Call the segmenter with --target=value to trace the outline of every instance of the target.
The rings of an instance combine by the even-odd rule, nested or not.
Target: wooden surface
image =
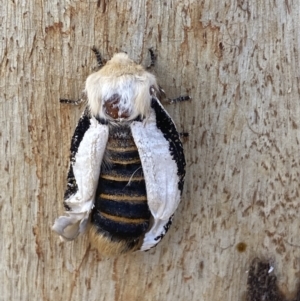
[[[187,300],[191,301],[246,300],[247,278],[250,264],[255,257],[263,258],[274,267],[280,289],[290,298],[298,282],[300,268],[299,203],[299,173],[300,109],[299,92],[300,2],[291,0],[257,1],[238,0],[126,1],[119,0],[73,1],[2,0],[0,15],[1,25],[0,64],[0,146],[1,155],[0,202],[0,254],[1,300],[51,300],[128,301],[141,300],[162,301]],[[55,218],[63,212],[62,200],[66,182],[70,140],[77,121],[83,109],[59,104],[59,97],[77,98],[84,86],[84,81],[97,65],[91,49],[94,44],[98,47],[106,60],[118,51],[126,51],[132,59],[145,65],[149,63],[148,47],[153,47],[159,56],[153,71],[170,98],[187,93],[194,99],[191,103],[182,103],[167,107],[181,131],[188,131],[190,135],[184,145],[187,162],[187,173],[183,199],[176,214],[173,226],[161,243],[154,250],[113,259],[101,258],[88,244],[85,236],[64,245],[50,229]]]

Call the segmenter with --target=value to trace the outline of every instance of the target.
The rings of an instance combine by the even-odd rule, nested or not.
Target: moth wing
[[[154,219],[154,222],[150,230],[146,233],[141,250],[146,250],[156,245],[161,239],[167,231],[172,221],[172,217],[180,201],[185,173],[185,161],[182,144],[173,121],[158,100],[159,99],[152,99],[151,112],[150,116],[143,122],[133,122],[131,126],[133,137],[138,149],[143,168],[144,176],[146,185],[148,205]]]
[[[104,154],[108,138],[108,127],[98,122],[95,118],[90,116],[87,108],[79,121],[72,139],[71,146],[71,155],[67,189],[65,193],[64,202],[67,216],[61,216],[56,219],[52,229],[58,233],[63,240],[72,240],[85,231],[89,215],[94,204],[95,195],[98,183],[101,163],[103,159]]]

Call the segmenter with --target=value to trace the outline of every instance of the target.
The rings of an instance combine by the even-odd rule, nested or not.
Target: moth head
[[[123,53],[118,53],[113,56],[111,60],[107,62],[105,66],[97,72],[90,75],[86,81],[85,91],[87,95],[89,106],[93,116],[111,120],[133,120],[139,116],[146,117],[150,112],[152,93],[153,89],[158,90],[155,76],[145,70],[141,65],[137,64],[129,58],[127,54]]]

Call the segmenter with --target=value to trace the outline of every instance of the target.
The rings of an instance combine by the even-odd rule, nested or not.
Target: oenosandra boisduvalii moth
[[[64,202],[66,214],[56,219],[52,229],[58,233],[63,240],[73,240],[80,234],[88,230],[92,246],[96,247],[100,253],[109,256],[114,256],[136,250],[146,251],[155,246],[167,232],[172,222],[173,215],[180,201],[184,182],[185,170],[185,159],[179,134],[171,118],[162,105],[158,98],[163,90],[158,86],[155,76],[133,61],[124,53],[117,53],[98,71],[87,77],[84,94],[87,99],[87,106],[77,125],[71,143],[71,156]],[[93,47],[97,57],[98,65],[102,65],[100,53]],[[178,98],[179,101],[191,99],[187,96]],[[151,50],[151,66],[155,57]],[[68,103],[73,101],[61,100]]]

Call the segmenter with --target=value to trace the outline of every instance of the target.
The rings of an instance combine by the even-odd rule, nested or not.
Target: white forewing
[[[144,122],[134,122],[131,124],[132,134],[135,142],[138,149],[143,168],[146,185],[148,206],[154,218],[157,219],[168,220],[172,216],[180,201],[180,193],[178,186],[179,178],[177,174],[177,166],[170,153],[169,148],[169,143],[165,138],[160,130],[156,127],[156,117],[153,109],[150,115]]]
[[[158,243],[159,243],[162,237],[166,232],[165,226],[168,224],[169,220],[154,219],[154,223],[151,228],[145,235],[140,251],[144,251],[148,250],[153,247]]]
[[[148,206],[154,219],[154,222],[150,230],[146,233],[140,250],[143,251],[147,250],[154,246],[159,242],[166,232],[166,228],[180,201],[180,191],[178,187],[179,178],[177,174],[178,170],[177,165],[172,156],[169,149],[169,142],[164,136],[162,132],[157,128],[155,112],[151,108],[151,115],[142,122],[133,122],[131,126],[133,138],[137,146],[142,164],[146,186]]]
[[[64,239],[71,240],[75,238],[85,230],[87,222],[90,212],[93,207],[95,195],[99,178],[100,168],[107,142],[108,136],[108,127],[105,125],[99,124],[95,118],[92,117],[90,126],[85,133],[75,156],[75,161],[73,164],[73,171],[77,186],[78,187],[77,192],[65,200],[65,204],[71,209],[67,212],[67,216],[62,216],[57,219],[56,220],[52,228],[54,230]]]

